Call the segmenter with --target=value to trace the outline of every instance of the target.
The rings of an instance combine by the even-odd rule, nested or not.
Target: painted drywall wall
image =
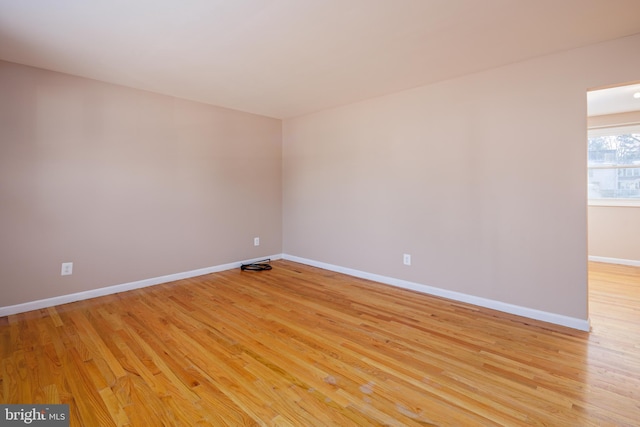
[[[630,261],[640,264],[640,207],[596,206],[590,206],[588,211],[589,233],[589,255],[593,257],[610,259],[619,262],[626,263]]]
[[[588,213],[588,248],[589,256],[624,262],[630,262],[640,263],[640,207],[632,206],[589,206]],[[597,128],[628,125],[640,123],[640,111],[589,117],[588,124],[590,128]]]
[[[0,64],[0,307],[233,262],[281,252],[281,121],[5,62]],[[61,262],[74,262],[73,276],[60,277]],[[260,236],[260,247],[253,247],[253,237]]]
[[[636,36],[536,59],[371,100],[283,121],[283,247],[286,254],[574,318],[587,320],[587,311],[586,94],[587,89],[614,83],[638,80],[640,37]],[[412,254],[412,266],[403,266],[403,253]]]

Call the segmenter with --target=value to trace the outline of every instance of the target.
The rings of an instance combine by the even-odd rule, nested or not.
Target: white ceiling
[[[591,91],[587,93],[588,105],[588,116],[594,116],[635,111],[640,111],[640,84],[635,84]],[[639,94],[637,98],[633,94]]]
[[[181,0],[118,0],[98,1],[76,0],[0,0],[0,59],[39,67],[278,118],[287,118],[491,68],[558,51],[634,34],[640,33],[640,0]]]

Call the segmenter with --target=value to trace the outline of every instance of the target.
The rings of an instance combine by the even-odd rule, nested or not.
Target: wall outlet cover
[[[64,262],[66,263],[62,263],[61,270],[61,276],[70,275],[73,273],[73,263],[71,262]]]

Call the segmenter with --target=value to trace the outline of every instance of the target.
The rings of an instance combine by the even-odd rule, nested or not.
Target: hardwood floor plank
[[[103,401],[106,406],[111,417],[115,425],[119,427],[126,426],[130,425],[130,421],[126,413],[122,407],[119,403],[117,398],[113,392],[110,388],[103,388],[99,393]]]
[[[73,405],[78,407],[78,413],[80,420],[80,425],[103,426],[111,426],[115,425],[110,414],[99,393],[99,390],[92,381],[90,373],[92,366],[92,360],[83,360],[82,356],[72,347],[66,354],[62,364],[64,372],[65,382],[69,389],[72,396]]]
[[[367,281],[287,261],[275,261],[270,272],[227,271],[98,298],[0,318],[0,401],[4,403],[69,403],[71,425],[126,426],[256,425],[267,426],[456,425],[633,426],[640,415],[640,268],[591,263],[589,272],[592,331],[587,333]]]

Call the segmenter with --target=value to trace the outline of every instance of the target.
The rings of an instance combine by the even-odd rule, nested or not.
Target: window
[[[591,202],[597,201],[604,202],[622,201],[640,205],[640,125],[630,126],[590,129],[588,135],[588,196]]]

